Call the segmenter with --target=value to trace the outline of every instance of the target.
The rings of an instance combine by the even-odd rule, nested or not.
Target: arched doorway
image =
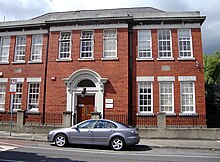
[[[90,115],[92,111],[99,112],[103,115],[104,97],[104,93],[105,89],[104,85],[107,81],[108,79],[107,78],[103,78],[96,72],[92,70],[88,69],[81,69],[68,76],[70,77],[63,80],[65,80],[67,96],[67,106],[66,111],[71,111],[73,116],[72,119],[72,124],[74,124],[82,120],[84,120],[91,117]]]

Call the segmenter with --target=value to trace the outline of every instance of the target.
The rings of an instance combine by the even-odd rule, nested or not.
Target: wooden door
[[[83,97],[79,96],[77,98],[77,123],[78,123],[85,120],[90,119],[91,119],[91,112],[94,112],[94,107],[95,103],[94,105],[95,101],[94,103],[95,97],[93,96],[87,96]]]

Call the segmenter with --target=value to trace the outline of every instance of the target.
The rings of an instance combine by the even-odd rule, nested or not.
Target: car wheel
[[[125,143],[123,139],[124,138],[118,137],[116,137],[112,139],[110,143],[111,150],[112,149],[116,151],[122,150],[124,147]]]
[[[56,146],[61,147],[66,145],[68,141],[67,142],[67,137],[66,136],[62,134],[59,134],[55,136],[55,141],[54,139]]]

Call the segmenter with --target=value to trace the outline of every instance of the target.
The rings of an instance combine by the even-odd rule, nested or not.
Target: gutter
[[[42,113],[43,111],[42,118],[42,123],[44,126],[45,122],[45,117],[46,101],[46,95],[47,81],[47,77],[48,65],[48,61],[49,47],[50,29],[48,26],[47,41],[46,56],[45,64],[45,68],[44,73],[45,71],[44,76],[44,87],[43,102],[43,109]]]

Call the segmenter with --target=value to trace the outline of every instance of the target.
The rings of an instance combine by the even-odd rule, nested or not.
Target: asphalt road
[[[93,146],[71,145],[67,147],[60,148],[50,144],[46,142],[41,142],[20,140],[0,139],[0,162],[49,162],[54,162],[52,161],[61,162],[114,162],[124,162],[157,161],[188,161],[193,162],[197,161],[202,162],[210,162],[214,161],[219,162],[220,160],[220,150],[196,149],[180,149],[158,148],[151,148],[146,145],[138,145],[134,147],[130,147],[122,151],[112,151],[107,147]]]

